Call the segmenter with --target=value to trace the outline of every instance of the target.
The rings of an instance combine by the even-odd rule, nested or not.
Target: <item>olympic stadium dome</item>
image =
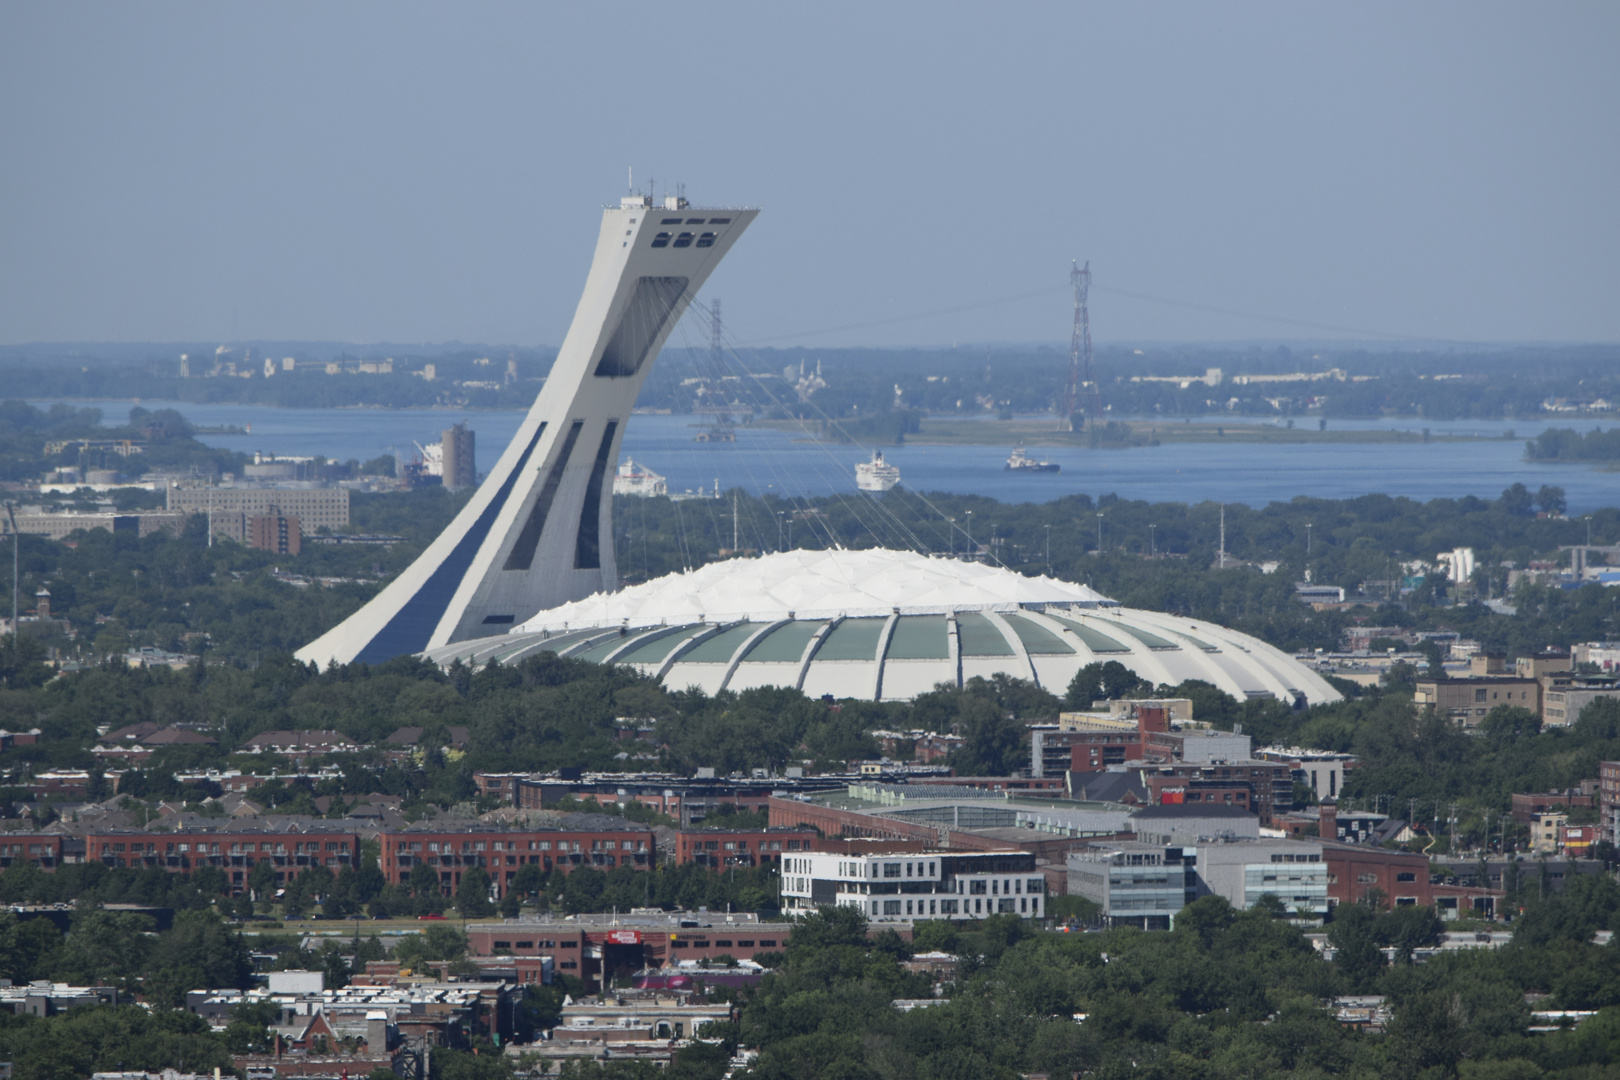
[[[545,610],[503,635],[467,640],[427,650],[423,655],[440,665],[512,663],[542,652],[635,668],[675,690],[694,686],[710,694],[768,686],[794,686],[808,695],[904,701],[936,687],[1000,673],[1033,681],[1060,696],[1082,666],[1114,659],[1156,685],[1201,679],[1240,699],[1271,697],[1292,703],[1337,701],[1341,696],[1311,669],[1262,641],[1212,623],[1123,607],[1085,586],[966,561],[878,549],[781,552],[757,558],[728,560]]]

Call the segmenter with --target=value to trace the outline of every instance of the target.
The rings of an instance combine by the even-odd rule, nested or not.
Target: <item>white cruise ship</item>
[[[857,488],[862,491],[887,492],[900,482],[900,471],[898,467],[885,461],[881,450],[875,450],[870,461],[858,463],[855,467]]]
[[[614,478],[613,491],[614,495],[627,495],[649,497],[664,496],[668,494],[666,478],[643,466],[639,466],[628,456],[623,463],[619,465]]]

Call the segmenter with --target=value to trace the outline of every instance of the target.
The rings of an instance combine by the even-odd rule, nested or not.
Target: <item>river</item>
[[[1492,499],[1516,481],[1533,490],[1547,483],[1565,488],[1571,515],[1620,504],[1620,474],[1589,466],[1525,462],[1524,440],[1551,426],[1588,430],[1605,424],[1591,420],[1438,421],[1382,419],[1329,421],[1334,428],[1404,430],[1482,436],[1483,440],[1360,444],[1180,443],[1115,450],[1041,448],[1031,453],[1062,464],[1059,474],[1011,475],[1002,469],[1011,446],[908,445],[884,448],[885,457],[901,469],[903,485],[918,490],[989,496],[1007,502],[1044,501],[1075,493],[1114,493],[1125,499],[1195,503],[1210,500],[1258,506],[1303,495],[1335,499],[1377,493],[1421,499],[1470,495]],[[399,449],[407,458],[457,420],[466,420],[476,433],[479,470],[490,467],[522,421],[522,411],[459,412],[435,409],[285,409],[263,406],[142,401],[144,408],[174,407],[202,427],[252,426],[249,435],[205,434],[198,437],[210,445],[251,452],[367,459]],[[775,429],[739,426],[735,443],[693,441],[702,423],[691,416],[637,415],[628,423],[624,453],[668,478],[671,491],[739,487],[758,494],[815,495],[854,491],[853,467],[867,455],[857,447],[810,443]],[[125,401],[74,401],[74,406],[98,406],[114,422],[122,421],[133,403]]]

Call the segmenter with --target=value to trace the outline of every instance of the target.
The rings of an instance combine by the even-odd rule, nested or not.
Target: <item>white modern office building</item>
[[[790,915],[832,905],[859,908],[870,922],[911,922],[926,919],[977,920],[993,914],[1014,914],[1032,919],[1044,916],[1045,878],[1036,867],[1034,854],[1015,851],[979,852],[929,851],[925,852],[845,854],[825,851],[784,857],[781,864],[782,908]]]
[[[673,196],[657,206],[651,197],[634,196],[604,210],[594,258],[575,316],[547,381],[514,438],[469,503],[423,555],[367,605],[298,653],[299,659],[318,663],[377,662],[471,638],[503,633],[539,611],[618,587],[610,521],[612,482],[626,422],[653,360],[701,286],[758,213],[753,209],[701,209]]]

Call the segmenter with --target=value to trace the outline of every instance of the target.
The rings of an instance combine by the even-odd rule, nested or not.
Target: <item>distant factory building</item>
[[[143,537],[158,531],[180,532],[185,515],[177,513],[149,513],[135,514],[63,512],[59,513],[37,511],[17,513],[16,528],[18,532],[31,535],[43,535],[55,540],[63,540],[77,530],[105,529],[114,533],[131,533]],[[0,514],[0,534],[10,534],[11,522]]]
[[[252,517],[281,516],[296,519],[303,534],[310,535],[323,526],[336,530],[347,528],[349,524],[350,491],[339,488],[277,489],[263,488],[190,488],[170,487],[167,491],[167,510],[187,514],[212,514],[215,518],[215,535],[228,535],[240,542],[245,542],[241,524],[220,526],[230,513]]]

